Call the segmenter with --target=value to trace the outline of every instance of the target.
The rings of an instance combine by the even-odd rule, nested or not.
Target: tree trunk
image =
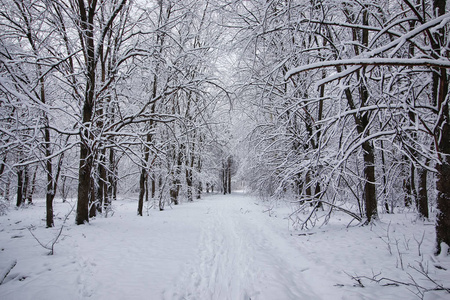
[[[222,170],[222,184],[223,194],[226,195],[227,193],[227,177],[228,179],[227,172],[227,168],[225,162],[223,162],[222,165],[223,165]]]
[[[30,190],[31,189],[27,196],[27,200],[28,204],[32,204],[33,202],[33,196],[35,192],[36,188],[36,180],[37,176],[38,166],[36,166],[35,171],[34,169],[33,175],[30,186]]]
[[[11,179],[9,175],[9,173],[5,184],[5,186],[4,197],[5,201],[9,201],[10,199],[10,189]]]
[[[172,184],[172,186],[170,190],[170,197],[171,201],[174,205],[178,205],[179,203],[178,199],[179,191],[179,180],[175,179]]]
[[[91,186],[89,198],[89,218],[92,218],[96,216],[97,215],[97,211],[98,203],[96,199],[97,194],[96,189],[96,181],[95,176],[96,178],[97,174],[95,174],[95,169],[94,166],[91,170],[91,178],[90,182]],[[95,160],[96,159],[92,160],[95,161]]]
[[[192,168],[191,170],[188,166],[185,171],[186,178],[187,192],[187,198],[188,202],[192,202],[193,200],[193,183]]]
[[[310,200],[312,196],[311,183],[310,175],[310,171],[308,170],[306,173],[305,181],[306,191],[306,195],[308,199],[309,200]]]
[[[383,203],[387,214],[389,214],[390,213],[388,200],[387,189],[386,191],[387,185],[386,166],[385,154],[384,149],[384,144],[382,139],[380,142],[381,163],[383,184],[383,196],[384,198]]]
[[[440,159],[437,165],[437,182],[436,186],[437,192],[436,239],[436,254],[440,254],[442,249],[440,244],[444,243],[450,247],[450,124],[448,97],[449,87],[449,81],[447,71],[444,67],[440,69],[435,69],[432,84],[433,95],[438,108],[439,113],[438,126],[436,126],[436,135],[438,142],[437,148],[440,154]],[[432,44],[435,53],[440,53],[446,46],[449,38],[446,34],[445,29],[442,27],[435,32],[434,36],[435,40]],[[446,11],[446,0],[433,0],[433,12],[438,16],[442,16]],[[450,248],[448,246],[446,255],[450,254]]]
[[[102,149],[100,153],[100,156],[98,162],[98,167],[97,186],[96,201],[98,205],[97,206],[97,210],[101,213],[106,205],[107,191],[107,182],[108,180],[107,175],[107,171],[105,166],[106,164],[106,150]]]
[[[427,219],[429,218],[428,205],[427,184],[427,179],[428,171],[427,169],[423,167],[419,167],[417,170],[418,176],[418,188],[417,207],[419,215],[422,218]]]
[[[19,207],[22,205],[23,197],[23,173],[24,171],[22,167],[19,167],[17,173],[17,195],[16,206]]]
[[[109,160],[108,185],[107,190],[108,188],[107,195],[107,201],[106,206],[108,206],[104,208],[108,208],[110,206],[113,199],[115,200],[115,192],[116,184],[115,186],[116,176],[115,153],[113,148],[111,148],[109,154]]]
[[[85,137],[81,140],[85,142],[80,143],[80,156],[79,169],[78,192],[77,208],[76,219],[76,224],[79,225],[89,222],[89,204],[91,188],[91,174],[93,162],[92,151],[87,143],[86,145]],[[86,108],[85,111],[86,111],[84,119],[90,120],[89,109],[90,108]],[[89,121],[85,121],[84,124],[85,124]]]
[[[146,192],[146,180],[147,172],[145,167],[142,167],[141,170],[140,178],[139,183],[140,188],[139,190],[138,209],[137,213],[138,213],[139,216],[143,216],[143,208],[144,196]]]
[[[25,200],[28,198],[29,190],[29,186],[30,182],[29,177],[29,172],[28,167],[27,165],[24,169],[24,179],[22,195],[22,203],[25,204]]]
[[[227,183],[228,193],[231,194],[231,164],[229,159],[228,168],[228,172],[227,176],[228,174]]]
[[[7,157],[7,152],[3,157],[3,158],[0,165],[0,177],[2,176],[5,169]],[[7,139],[6,143],[8,141]]]
[[[437,192],[437,204],[436,227],[436,253],[439,255],[442,249],[440,244],[444,243],[450,246],[450,164],[450,129],[449,110],[448,99],[446,100],[448,96],[448,81],[446,71],[445,69],[441,69],[441,76],[439,80],[438,104],[441,109],[442,114],[440,115],[438,130],[438,149],[440,153],[440,160],[437,165],[437,182],[436,186]],[[449,249],[447,254],[450,254],[450,247]]]
[[[157,174],[153,173],[153,175],[151,179],[151,198],[153,199],[155,198],[156,190],[156,182],[155,175]]]
[[[370,141],[366,141],[368,142],[363,143],[363,147],[364,155],[363,153],[364,165],[364,180],[365,178],[364,187],[364,192],[365,212],[368,223],[378,218],[375,181],[375,160],[373,143]]]
[[[84,1],[78,1],[78,6],[80,21],[80,37],[85,56],[86,76],[86,83],[82,113],[82,126],[80,129],[80,147],[79,170],[78,193],[76,220],[76,224],[79,225],[89,222],[89,203],[91,199],[92,189],[93,189],[91,176],[94,160],[94,153],[91,147],[92,141],[91,124],[95,100],[96,74],[96,61],[94,37],[94,16],[96,13],[96,1],[86,7]]]

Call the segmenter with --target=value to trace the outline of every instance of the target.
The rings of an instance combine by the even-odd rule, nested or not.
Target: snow
[[[268,204],[241,193],[229,195],[213,195],[192,203],[185,203],[162,211],[148,208],[148,216],[136,217],[137,200],[133,199],[122,199],[114,202],[114,215],[107,218],[101,217],[93,219],[89,225],[75,226],[73,212],[68,218],[52,255],[34,239],[28,230],[31,226],[34,235],[44,244],[56,237],[66,216],[71,210],[70,203],[55,202],[56,228],[45,229],[45,201],[38,201],[32,206],[19,209],[10,208],[8,214],[0,217],[0,274],[4,274],[15,261],[17,262],[0,286],[0,299],[231,299],[421,299],[414,295],[418,290],[413,286],[384,285],[391,282],[383,281],[377,283],[362,277],[360,286],[354,277],[363,276],[380,278],[384,277],[403,282],[411,282],[411,278],[424,287],[435,288],[434,284],[417,271],[421,263],[428,275],[438,283],[448,287],[450,280],[450,257],[433,255],[434,227],[432,223],[415,220],[415,214],[407,211],[391,215],[382,215],[381,220],[372,226],[347,228],[348,217],[337,212],[329,225],[306,232],[291,230],[286,217],[290,212],[288,205],[280,204],[267,213]],[[424,299],[450,299],[450,294],[445,291],[431,291],[424,294]]]

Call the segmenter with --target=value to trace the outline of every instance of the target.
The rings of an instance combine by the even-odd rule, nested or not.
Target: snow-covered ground
[[[438,284],[450,287],[450,257],[433,257],[434,226],[430,223],[416,221],[413,213],[382,215],[381,221],[372,226],[347,228],[344,215],[336,215],[328,226],[308,232],[290,231],[286,217],[289,212],[284,206],[272,209],[269,214],[265,205],[252,197],[237,193],[228,196],[214,195],[193,203],[188,203],[160,212],[150,208],[146,217],[136,217],[136,200],[124,199],[114,202],[114,215],[107,218],[99,217],[84,226],[75,226],[73,212],[65,224],[52,256],[31,235],[29,228],[41,243],[46,244],[58,234],[66,214],[72,210],[69,203],[55,202],[56,228],[45,229],[45,206],[43,201],[36,201],[35,205],[17,210],[10,208],[8,214],[0,218],[0,299],[227,299],[396,299],[419,299],[424,290],[414,285],[433,289]],[[430,291],[423,294],[424,299],[450,299],[450,293],[443,291]],[[378,283],[367,278],[381,279],[385,277],[391,280],[382,280]],[[5,276],[6,272],[15,262],[15,267]]]

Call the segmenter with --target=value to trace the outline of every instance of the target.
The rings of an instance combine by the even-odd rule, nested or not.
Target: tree
[[[394,31],[393,27],[408,22],[408,18],[403,15],[397,15],[398,20],[393,23],[393,19],[383,27],[377,30],[379,34],[374,35],[367,49],[351,59],[339,59],[292,69],[288,73],[287,77],[297,73],[318,68],[342,66],[355,66],[348,71],[343,71],[336,75],[331,80],[320,82],[323,83],[336,79],[345,78],[356,72],[361,72],[369,68],[386,66],[395,67],[412,66],[418,68],[418,77],[427,72],[431,78],[432,85],[429,93],[433,102],[431,107],[425,104],[416,111],[417,122],[414,127],[404,126],[400,129],[407,134],[417,129],[430,135],[434,141],[433,146],[435,151],[431,152],[436,162],[437,180],[436,184],[437,190],[437,204],[438,212],[436,226],[436,254],[441,252],[441,243],[449,244],[450,240],[449,231],[450,221],[449,204],[449,188],[444,182],[448,182],[449,170],[448,154],[450,150],[449,145],[449,119],[448,104],[445,100],[448,96],[448,81],[447,68],[449,67],[448,58],[442,50],[444,45],[448,38],[448,17],[445,13],[446,1],[436,1],[429,7],[433,10],[427,13],[425,5],[416,7],[407,0],[403,1],[408,10],[408,17],[417,21],[420,25],[406,30],[402,28],[398,31]],[[401,57],[402,47],[406,43],[417,48],[423,58],[409,57],[405,58]],[[394,36],[396,38],[380,39],[384,34]],[[419,151],[426,157],[430,157],[424,148]],[[384,135],[395,134],[397,131],[384,132]],[[350,26],[345,24],[336,24],[337,27]],[[410,147],[417,149],[417,145],[410,143]],[[405,118],[409,122],[412,118]],[[429,20],[426,16],[432,16]],[[422,167],[428,167],[424,163]]]

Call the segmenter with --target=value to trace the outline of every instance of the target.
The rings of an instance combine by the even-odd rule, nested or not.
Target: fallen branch
[[[373,277],[363,276],[353,276],[346,273],[349,276],[359,284],[354,286],[362,286],[362,279],[365,279],[374,282],[383,286],[401,286],[412,287],[416,289],[418,293],[410,291],[417,295],[420,299],[424,299],[425,293],[433,291],[444,291],[450,294],[450,287],[445,287],[443,284],[439,283],[434,279],[430,277],[423,267],[423,265],[419,262],[420,269],[416,267],[409,265],[410,269],[411,268],[426,278],[429,282],[433,283],[434,287],[426,287],[422,285],[418,284],[417,280],[409,273],[407,273],[411,281],[412,282],[407,282],[389,278],[385,277],[377,278],[380,274],[374,275]]]
[[[341,211],[349,215],[355,219],[360,222],[362,221],[362,218],[358,215],[355,213],[351,211],[336,205],[323,200],[320,200],[321,203],[329,205],[329,206]]]
[[[10,263],[8,267],[7,267],[5,272],[0,277],[1,281],[0,279],[0,285],[2,285],[4,281],[11,271],[16,265],[17,264],[17,260],[14,260],[14,261]]]

